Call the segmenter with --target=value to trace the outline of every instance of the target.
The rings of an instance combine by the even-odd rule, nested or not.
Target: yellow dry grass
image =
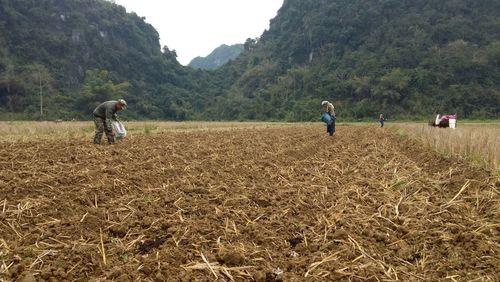
[[[456,129],[430,127],[426,124],[410,123],[397,123],[389,126],[395,128],[400,135],[404,135],[418,140],[425,144],[447,155],[458,156],[479,165],[490,168],[495,171],[500,169],[500,123],[479,123],[459,124]]]
[[[43,140],[68,139],[92,138],[94,131],[94,123],[90,121],[62,122],[57,122],[45,121],[41,122],[31,121],[20,121],[12,122],[0,121],[0,141],[25,141],[42,139]],[[197,121],[189,122],[151,121],[133,121],[124,123],[129,135],[157,133],[175,131],[206,130],[228,130],[240,128],[245,128],[249,129],[290,126],[305,126],[309,123],[294,124],[290,123],[268,122],[199,122]]]

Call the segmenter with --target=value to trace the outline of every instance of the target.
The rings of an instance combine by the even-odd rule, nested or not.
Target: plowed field
[[[321,125],[264,128],[175,132],[136,136],[114,146],[94,146],[87,140],[55,140],[0,143],[0,279],[33,281],[38,280],[153,280],[157,281],[228,280],[286,281],[323,280],[434,280],[441,279],[470,280],[478,278],[500,281],[499,180],[487,171],[447,158],[384,130],[362,126],[339,126],[335,137],[328,137]]]

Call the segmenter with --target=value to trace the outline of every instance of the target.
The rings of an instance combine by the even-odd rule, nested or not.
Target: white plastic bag
[[[115,138],[117,141],[125,138],[127,134],[126,130],[124,126],[121,122],[117,121],[113,121],[112,124],[113,130],[115,133]]]

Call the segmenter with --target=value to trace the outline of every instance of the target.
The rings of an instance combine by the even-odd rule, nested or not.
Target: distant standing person
[[[379,118],[379,122],[380,122],[382,128],[384,125],[385,119],[383,114],[380,114]]]
[[[112,129],[112,120],[117,121],[118,119],[116,113],[121,110],[125,109],[127,106],[126,100],[120,99],[117,101],[108,101],[101,104],[97,107],[95,109],[93,112],[95,127],[95,135],[93,140],[94,144],[99,144],[102,138],[103,132],[105,132],[108,140],[109,145],[115,143],[115,138],[114,133]]]
[[[336,117],[335,110],[333,104],[327,101],[322,101],[321,105],[322,105],[324,113],[328,114],[329,115],[331,119],[331,123],[327,123],[327,131],[330,136],[334,136],[333,135],[335,131],[335,121]]]

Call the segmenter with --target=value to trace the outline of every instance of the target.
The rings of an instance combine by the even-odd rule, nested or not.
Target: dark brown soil
[[[321,126],[315,125],[277,128],[166,133],[148,136],[135,136],[115,146],[93,146],[88,140],[0,143],[0,279],[25,281],[50,280],[182,281],[229,280],[285,281],[322,280],[436,280],[443,279],[500,281],[500,264],[499,255],[500,233],[498,179],[488,172],[453,159],[445,158],[415,143],[400,138],[382,129],[357,126],[339,126],[335,137],[328,137]]]

